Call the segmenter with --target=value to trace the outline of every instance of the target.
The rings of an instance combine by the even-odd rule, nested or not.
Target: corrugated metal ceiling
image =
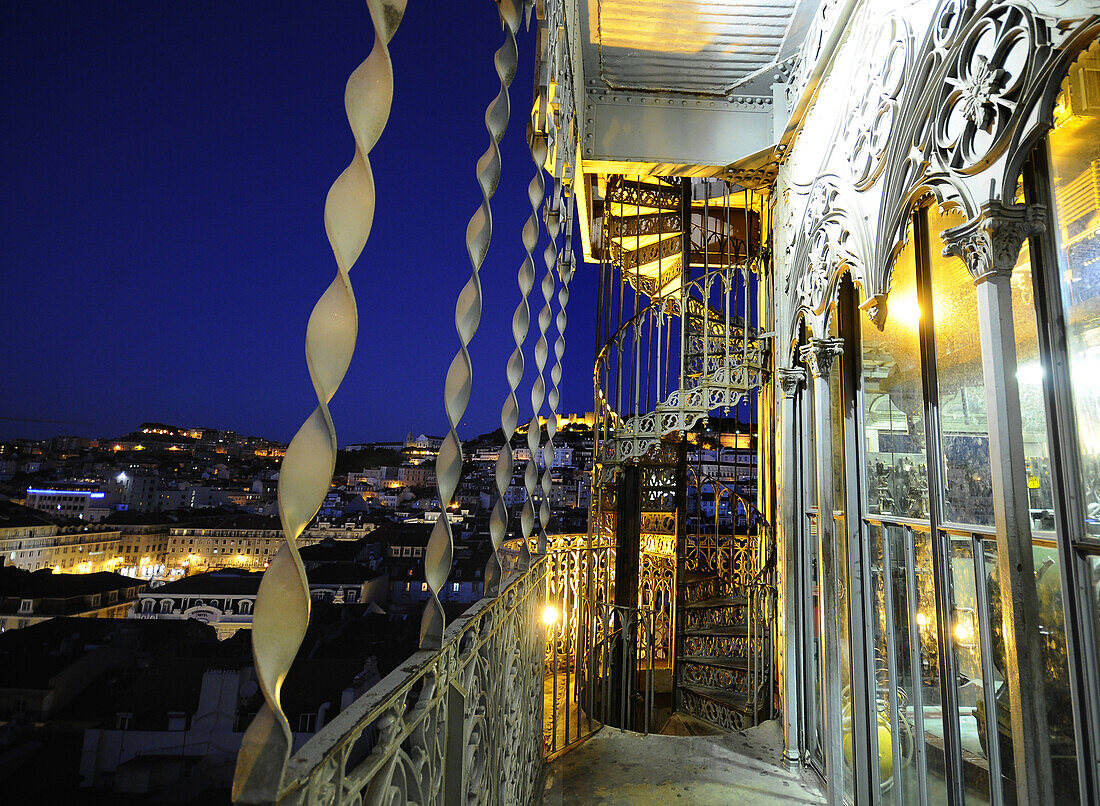
[[[780,55],[799,0],[765,0],[761,2],[704,2],[688,0],[588,0],[586,72],[604,86],[615,90],[649,92],[662,91],[712,95],[726,93],[757,73],[775,64]]]

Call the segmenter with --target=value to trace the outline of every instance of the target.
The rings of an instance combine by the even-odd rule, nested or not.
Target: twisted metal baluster
[[[553,317],[552,313],[555,285],[555,268],[557,257],[556,241],[559,229],[559,210],[558,187],[556,179],[554,190],[547,198],[545,205],[545,218],[549,240],[543,254],[546,271],[540,284],[545,304],[538,317],[540,335],[533,350],[537,374],[533,382],[531,394],[532,414],[527,436],[530,460],[526,469],[525,478],[528,497],[523,513],[525,521],[534,519],[534,499],[539,476],[536,462],[541,442],[541,428],[539,417],[546,398],[545,370],[549,351],[548,332]],[[537,550],[539,554],[545,554],[547,541],[546,528],[549,518],[547,480],[544,476],[542,488],[543,497],[539,511],[539,528]],[[548,418],[547,425],[548,430],[552,427]]]
[[[388,46],[403,16],[407,0],[367,0],[376,35],[370,55],[351,73],[345,88],[345,109],[357,148],[350,164],[333,183],[326,199],[324,215],[326,231],[337,265],[337,275],[316,304],[308,321],[305,345],[307,362],[318,405],[291,441],[281,465],[278,493],[280,518],[286,542],[272,560],[260,584],[253,619],[253,658],[265,703],[245,733],[239,753],[233,789],[234,802],[272,801],[277,797],[291,749],[291,730],[280,704],[280,688],[306,633],[310,607],[308,581],[295,541],[318,510],[330,487],[337,451],[336,436],[328,405],[348,369],[357,337],[357,310],[348,274],[369,237],[375,209],[375,189],[368,155],[386,126],[392,101],[393,77]]]
[[[482,196],[481,204],[468,223],[466,234],[466,246],[472,269],[471,276],[458,297],[455,310],[455,324],[461,346],[451,364],[446,377],[444,399],[450,428],[437,457],[437,482],[442,512],[434,526],[427,545],[425,560],[425,577],[431,593],[422,617],[420,643],[421,649],[437,649],[441,647],[445,621],[439,593],[446,581],[452,565],[453,543],[448,507],[459,482],[462,464],[462,449],[457,429],[469,401],[472,378],[472,368],[468,347],[478,328],[483,307],[479,272],[488,250],[492,233],[491,200],[499,184],[501,162],[499,144],[506,131],[510,115],[509,89],[517,68],[516,32],[520,21],[519,0],[498,0],[498,8],[505,30],[505,40],[495,54],[494,63],[501,86],[498,94],[486,109],[485,122],[490,138],[490,145],[478,161],[476,173]]]
[[[534,285],[535,273],[533,255],[539,236],[539,213],[545,189],[542,167],[546,159],[547,148],[545,136],[537,132],[533,123],[528,123],[527,140],[536,171],[528,187],[528,196],[532,211],[522,230],[522,239],[526,255],[518,271],[518,285],[521,292],[521,299],[513,315],[512,330],[515,347],[507,365],[509,392],[501,412],[503,443],[495,468],[498,495],[490,518],[490,536],[494,551],[488,562],[485,574],[485,597],[496,597],[502,584],[499,550],[507,530],[509,517],[504,498],[511,481],[514,468],[513,450],[511,444],[518,422],[518,402],[516,394],[524,372],[523,346],[530,328],[530,308],[528,299]],[[526,541],[531,532],[527,530],[520,548],[520,568],[527,568],[530,563],[530,552]]]
[[[565,231],[565,246],[561,254],[555,253],[558,273],[561,283],[558,295],[558,312],[555,320],[557,335],[554,347],[555,363],[550,372],[551,388],[548,396],[547,439],[543,452],[545,466],[542,480],[543,498],[540,516],[543,535],[551,517],[549,502],[552,489],[552,469],[555,453],[554,438],[557,432],[558,413],[560,396],[559,387],[562,376],[562,360],[565,349],[565,328],[567,323],[566,308],[569,298],[569,285],[573,272],[571,234],[573,196],[568,188],[561,188],[564,199],[564,209],[559,215]]]
[[[557,338],[554,346],[555,364],[551,372],[552,387],[548,398],[551,411],[551,417],[556,423],[560,398],[559,387],[563,372],[563,358],[565,350],[565,332],[567,324],[567,306],[570,296],[569,287],[575,267],[572,249],[572,235],[573,213],[575,199],[570,189],[566,188],[563,193],[564,201],[563,228],[565,233],[564,244],[558,262],[558,272],[561,284],[558,296],[559,309],[556,319]]]

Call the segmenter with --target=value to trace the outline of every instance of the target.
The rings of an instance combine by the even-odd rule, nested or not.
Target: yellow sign
[[[1029,475],[1027,481],[1027,485],[1029,489],[1039,489],[1040,485],[1039,477],[1033,475]]]

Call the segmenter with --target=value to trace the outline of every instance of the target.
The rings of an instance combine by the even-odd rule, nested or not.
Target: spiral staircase
[[[655,444],[704,426],[712,412],[738,406],[760,385],[766,357],[766,336],[752,327],[747,288],[766,255],[761,248],[761,214],[738,200],[724,183],[708,180],[610,177],[607,182],[603,205],[605,257],[618,268],[622,295],[635,295],[634,309],[649,309],[680,323],[679,366],[665,380],[665,392],[648,411],[608,414],[611,426],[601,459],[607,481],[617,465],[653,456]],[[753,516],[756,535],[683,535],[676,599],[677,621],[673,692],[675,711],[700,719],[723,731],[739,730],[757,723],[770,703],[771,621],[766,587],[749,569],[759,566],[758,535],[767,530],[758,513]],[[637,331],[622,337],[619,350],[636,347]],[[609,390],[602,390],[605,402],[615,400]],[[735,568],[726,560],[735,554],[740,559]],[[683,553],[692,553],[692,561],[684,567]]]

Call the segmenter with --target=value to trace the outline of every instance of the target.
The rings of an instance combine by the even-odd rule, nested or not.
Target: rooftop
[[[263,573],[229,568],[225,568],[205,573],[189,576],[154,589],[148,592],[166,596],[189,594],[214,595],[256,595]]]
[[[0,570],[0,597],[44,598],[65,599],[118,590],[144,587],[145,583],[134,578],[111,572],[101,572],[85,574],[56,574],[47,569],[31,572],[11,566],[2,566]]]
[[[9,501],[0,501],[0,529],[34,527],[55,525],[54,522],[38,511]]]

